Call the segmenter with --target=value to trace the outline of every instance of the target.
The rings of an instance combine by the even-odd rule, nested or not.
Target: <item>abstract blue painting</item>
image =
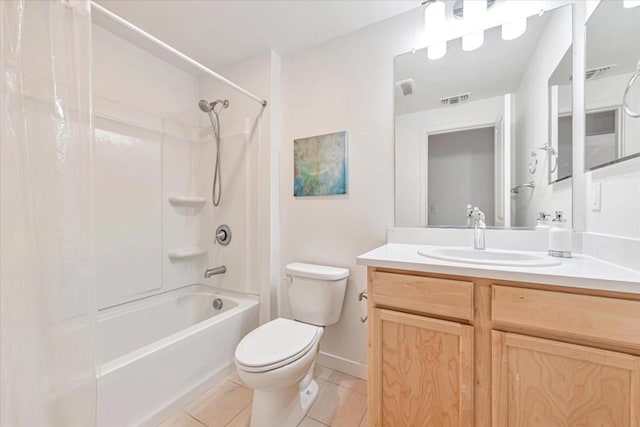
[[[318,196],[347,194],[347,131],[333,133],[294,140],[294,196]]]

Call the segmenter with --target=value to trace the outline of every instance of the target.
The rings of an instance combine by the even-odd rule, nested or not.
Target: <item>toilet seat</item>
[[[317,326],[282,318],[278,318],[262,325],[251,332],[241,340],[236,349],[235,355],[236,363],[239,368],[247,372],[266,372],[290,364],[301,358],[311,350],[317,342],[322,334],[322,328]]]

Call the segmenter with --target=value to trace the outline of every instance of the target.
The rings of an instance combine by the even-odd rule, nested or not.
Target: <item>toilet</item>
[[[278,318],[260,326],[245,336],[236,347],[235,362],[240,379],[254,391],[251,420],[251,427],[295,427],[304,417],[318,396],[318,384],[313,378],[313,370],[324,328],[340,320],[349,269],[310,264],[293,263],[286,266],[287,278],[290,282],[287,294],[293,319]]]

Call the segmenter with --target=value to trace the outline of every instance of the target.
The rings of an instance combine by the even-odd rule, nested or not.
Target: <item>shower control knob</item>
[[[223,224],[218,227],[216,231],[215,238],[216,242],[223,246],[226,246],[230,244],[232,235],[231,230],[229,226],[225,224]]]

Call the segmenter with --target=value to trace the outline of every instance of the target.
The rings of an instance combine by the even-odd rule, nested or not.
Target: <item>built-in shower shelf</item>
[[[190,196],[173,196],[168,198],[169,203],[175,206],[189,206],[198,207],[203,205],[206,201],[206,197]]]
[[[194,247],[190,248],[185,248],[173,250],[168,252],[168,257],[172,260],[183,260],[204,255],[207,251],[205,248]]]

